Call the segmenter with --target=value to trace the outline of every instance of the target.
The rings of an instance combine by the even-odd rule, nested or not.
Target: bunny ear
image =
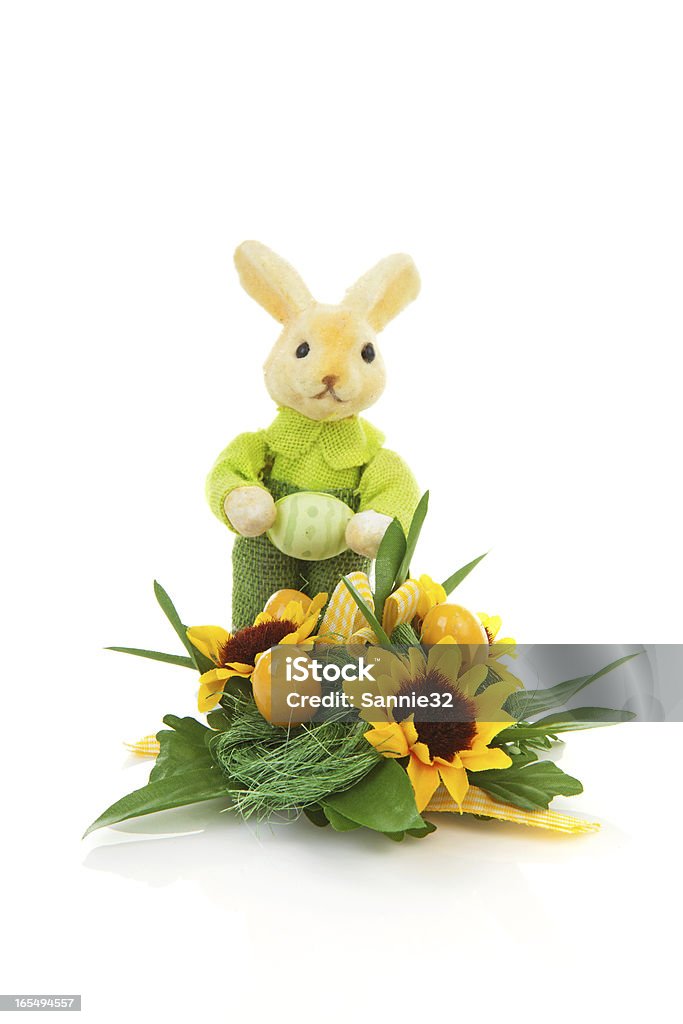
[[[256,241],[245,241],[235,250],[234,259],[242,285],[249,295],[278,321],[283,323],[297,315],[314,301],[303,281],[293,267],[266,246]]]
[[[363,276],[348,290],[343,304],[350,307],[365,317],[373,329],[379,332],[419,294],[420,280],[416,267],[411,257],[405,254],[395,254],[385,258]]]

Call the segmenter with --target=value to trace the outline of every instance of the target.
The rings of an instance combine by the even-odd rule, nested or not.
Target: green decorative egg
[[[266,533],[274,546],[287,555],[301,560],[320,561],[336,556],[347,548],[345,537],[346,528],[353,515],[351,508],[342,501],[329,494],[318,492],[301,491],[285,496],[276,502],[277,517],[274,526]]]

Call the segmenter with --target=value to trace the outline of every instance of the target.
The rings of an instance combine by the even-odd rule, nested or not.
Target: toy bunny
[[[419,275],[410,256],[399,254],[386,257],[352,286],[339,306],[316,303],[298,273],[279,256],[257,241],[246,241],[236,249],[235,261],[244,289],[284,327],[264,366],[266,389],[279,408],[277,417],[266,430],[238,435],[220,454],[207,480],[207,497],[213,513],[237,534],[233,550],[233,630],[251,624],[272,593],[279,589],[303,590],[311,596],[321,591],[331,592],[341,576],[357,569],[368,571],[385,531],[394,516],[407,528],[420,495],[410,470],[395,453],[383,448],[383,434],[357,415],[377,401],[385,387],[385,368],[375,337],[420,291]],[[302,561],[277,549],[266,534],[274,525],[277,514],[276,501],[297,491],[324,492],[342,500],[351,510],[345,530],[346,551],[319,561]]]

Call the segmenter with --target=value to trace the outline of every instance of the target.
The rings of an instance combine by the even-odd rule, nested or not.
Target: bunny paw
[[[349,548],[359,555],[374,559],[385,532],[392,521],[392,517],[369,510],[354,515],[346,528],[346,542]]]
[[[262,535],[274,524],[276,516],[275,504],[270,493],[262,487],[256,486],[244,486],[235,489],[229,493],[224,502],[224,510],[229,521],[238,534],[245,537],[254,537]]]

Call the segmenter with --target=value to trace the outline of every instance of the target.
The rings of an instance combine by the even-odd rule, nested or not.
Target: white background
[[[155,575],[169,588],[187,622],[228,622],[230,537],[204,506],[203,479],[216,454],[236,432],[266,426],[273,414],[260,371],[277,326],[239,289],[230,254],[242,238],[260,238],[294,262],[319,298],[335,302],[358,275],[388,252],[409,251],[423,274],[423,294],[380,339],[391,378],[386,394],[369,415],[432,492],[432,511],[417,568],[440,578],[489,547],[492,552],[459,593],[464,604],[504,615],[506,630],[525,642],[681,642],[680,417],[683,17],[676,3],[301,3],[5,2],[0,6],[3,529],[2,869],[0,991],[81,992],[89,1020],[232,1019],[241,1011],[316,1020],[329,1016],[516,1020],[651,1016],[671,1002],[679,958],[666,924],[680,914],[679,825],[673,820],[681,726],[638,725],[571,737],[563,764],[587,785],[570,806],[605,825],[600,835],[576,840],[530,835],[514,827],[451,820],[427,840],[397,847],[373,836],[322,833],[305,824],[254,830],[200,808],[145,823],[167,839],[131,827],[78,842],[83,828],[112,800],[143,783],[148,766],[129,763],[120,742],[157,728],[163,712],[194,713],[194,681],[189,673],[102,652],[111,643],[167,648],[175,642],[150,592]]]

